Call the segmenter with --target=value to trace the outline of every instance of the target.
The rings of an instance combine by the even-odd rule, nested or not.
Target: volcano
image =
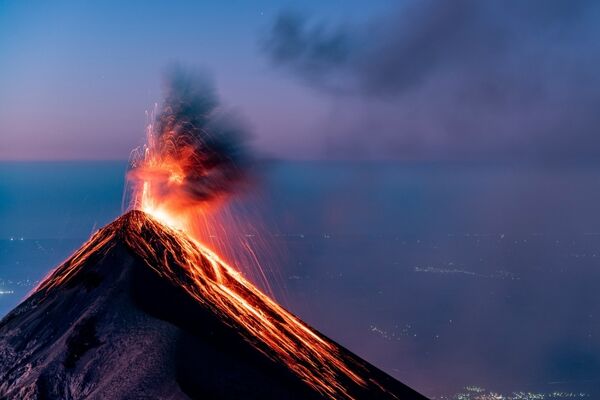
[[[130,211],[99,231],[66,261],[45,278],[36,290],[0,322],[0,398],[13,399],[378,399],[426,399],[424,397],[308,326],[257,289],[217,256],[182,232],[169,228],[142,211]]]

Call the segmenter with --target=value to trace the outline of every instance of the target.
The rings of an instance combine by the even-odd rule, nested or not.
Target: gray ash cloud
[[[600,100],[600,3],[586,0],[510,1],[461,0],[450,2],[426,0],[404,2],[393,10],[362,25],[336,25],[317,22],[300,14],[285,12],[277,17],[263,41],[263,50],[274,65],[296,77],[312,88],[333,97],[338,111],[327,128],[329,136],[339,143],[338,150],[371,147],[376,154],[425,158],[542,158],[546,160],[577,160],[594,158],[600,148],[600,117],[596,110]],[[347,116],[360,114],[353,119]]]

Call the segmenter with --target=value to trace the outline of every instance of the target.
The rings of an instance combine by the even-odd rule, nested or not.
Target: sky
[[[142,142],[146,120],[145,112],[162,99],[161,82],[164,70],[174,63],[205,70],[212,75],[224,106],[238,111],[251,127],[256,148],[263,154],[280,157],[311,157],[317,149],[305,140],[305,134],[324,113],[329,101],[274,70],[261,50],[261,37],[281,10],[292,7],[291,2],[269,1],[194,2],[144,1],[62,2],[0,1],[0,159],[126,159],[131,149]],[[358,20],[382,7],[375,1],[366,8],[361,1],[306,2],[306,7],[321,15],[329,15],[335,20]]]
[[[211,74],[223,108],[239,114],[252,132],[252,145],[261,156],[289,159],[382,159],[432,161],[488,161],[588,162],[595,160],[600,144],[598,137],[600,93],[600,5],[594,1],[491,1],[461,0],[451,3],[439,1],[337,0],[303,2],[301,6],[292,1],[171,2],[161,1],[45,2],[0,0],[0,160],[69,160],[127,159],[131,149],[142,143],[147,111],[162,100],[161,83],[165,70],[175,63]]]

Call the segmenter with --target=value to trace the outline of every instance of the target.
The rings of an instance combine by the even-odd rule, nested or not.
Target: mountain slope
[[[81,249],[43,281],[34,293],[0,322],[0,397],[43,399],[121,398],[134,399],[156,398],[167,399],[308,399],[312,398],[401,399],[419,399],[423,397],[312,329],[264,295],[211,252],[181,233],[167,228],[140,211],[131,211],[99,231]]]

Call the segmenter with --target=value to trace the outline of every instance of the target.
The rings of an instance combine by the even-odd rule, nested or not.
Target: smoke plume
[[[449,2],[408,0],[396,6],[385,15],[376,16],[363,25],[320,23],[299,14],[284,12],[277,17],[263,41],[263,49],[272,63],[321,93],[331,96],[335,105],[333,114],[323,129],[330,151],[345,157],[372,151],[375,157],[446,159],[532,158],[581,160],[596,158],[600,145],[597,129],[600,123],[597,107],[600,102],[600,31],[600,2],[585,0],[525,0],[492,1],[462,0]]]
[[[142,153],[135,157],[128,178],[133,182],[137,192],[146,191],[145,195],[171,212],[208,203],[225,197],[234,191],[245,181],[249,159],[246,143],[247,133],[239,119],[234,115],[223,110],[210,80],[205,74],[193,72],[177,67],[170,70],[166,77],[165,98],[152,123],[148,128],[148,141]],[[145,189],[140,186],[146,184]]]

